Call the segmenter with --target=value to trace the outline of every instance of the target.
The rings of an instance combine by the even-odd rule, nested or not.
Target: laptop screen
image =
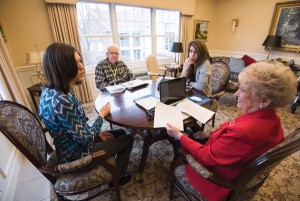
[[[167,104],[171,104],[175,102],[177,102],[185,98],[186,88],[186,78],[184,77],[180,77],[182,78],[178,78],[170,80],[163,80],[159,83],[160,97],[160,102]]]

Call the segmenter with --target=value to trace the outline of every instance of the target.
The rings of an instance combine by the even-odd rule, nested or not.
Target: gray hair
[[[111,44],[107,46],[107,52],[109,52],[109,50],[113,47],[117,48],[119,52],[119,47],[115,44]]]
[[[249,85],[252,93],[263,99],[267,99],[271,100],[270,108],[282,107],[292,102],[292,100],[296,94],[297,80],[295,75],[289,67],[285,66],[281,63],[276,62],[276,63],[258,62],[254,63],[247,67],[239,74],[238,79],[240,83],[245,83]]]

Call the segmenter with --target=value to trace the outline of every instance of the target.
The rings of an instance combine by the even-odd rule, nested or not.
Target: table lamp
[[[175,59],[174,60],[175,64],[177,64],[176,55],[176,53],[182,53],[183,51],[182,42],[173,42],[172,46],[171,47],[170,52],[174,52],[175,54]]]
[[[36,74],[37,72],[37,76],[41,81],[41,83],[44,83],[45,79],[44,80],[44,75],[42,71],[42,64],[43,56],[44,52],[39,52],[37,48],[37,44],[36,46],[36,51],[30,52],[26,52],[26,63],[29,64],[33,64],[37,67]]]
[[[274,47],[281,47],[281,36],[278,36],[268,35],[262,45],[269,49],[268,55],[266,59],[266,61],[269,61],[269,57],[272,49]]]

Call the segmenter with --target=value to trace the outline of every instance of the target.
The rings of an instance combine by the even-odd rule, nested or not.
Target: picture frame
[[[281,47],[277,48],[273,49],[292,52],[296,52],[299,51],[300,45],[300,20],[299,22],[300,16],[300,2],[298,1],[290,1],[288,2],[282,2],[276,3],[270,28],[269,33],[269,35],[278,35],[282,37],[282,43]]]
[[[194,39],[198,39],[204,41],[205,43],[208,39],[209,29],[209,21],[199,20],[195,20],[194,25]]]

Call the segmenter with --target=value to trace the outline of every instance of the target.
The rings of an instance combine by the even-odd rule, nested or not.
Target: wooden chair
[[[156,56],[152,55],[150,55],[146,57],[146,63],[148,71],[148,75],[151,80],[155,80],[159,78],[159,76],[165,77],[166,75],[166,68],[160,67],[158,67]],[[159,71],[163,71],[164,73],[165,74],[160,74]]]
[[[224,95],[225,91],[225,89],[229,81],[230,73],[230,69],[228,65],[225,62],[221,61],[215,61],[211,63],[212,69],[212,73],[211,77],[212,85],[212,95],[210,96],[209,97],[214,99],[218,101],[220,97]],[[212,120],[212,127],[214,127],[216,113],[213,115]],[[214,108],[214,111],[216,112],[218,108]]]
[[[10,141],[50,182],[57,196],[58,200],[73,199],[80,196],[86,198],[81,200],[89,200],[94,197],[115,189],[117,200],[121,201],[118,180],[118,174],[115,167],[113,157],[108,158],[106,155],[104,149],[75,161],[63,164],[57,164],[56,154],[46,139],[45,132],[39,121],[32,112],[20,104],[9,101],[0,101],[0,130]],[[113,187],[109,187],[108,183],[113,179]]]
[[[185,172],[185,165],[180,165],[184,160],[192,166],[202,177],[211,182],[219,186],[231,189],[232,190],[227,199],[228,200],[244,200],[249,199],[254,196],[254,194],[263,184],[272,170],[283,160],[290,155],[294,153],[300,149],[300,128],[299,128],[293,132],[286,137],[283,142],[279,144],[265,153],[259,156],[248,164],[240,173],[236,178],[236,179],[230,182],[222,180],[223,179],[218,177],[212,172],[211,172],[202,165],[185,150],[181,148],[180,152],[181,155],[179,160],[175,161],[171,164],[171,172],[170,195],[170,199],[173,199],[173,192],[175,187],[189,200],[205,200],[205,198],[191,186],[186,177]]]

